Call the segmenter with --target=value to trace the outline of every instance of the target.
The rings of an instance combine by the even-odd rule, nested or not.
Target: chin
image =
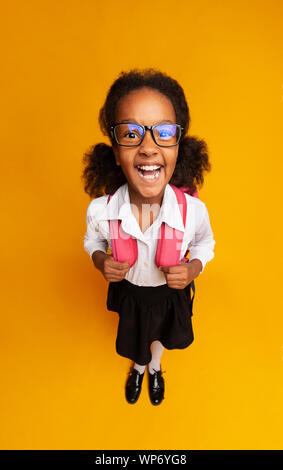
[[[159,184],[151,187],[137,186],[136,188],[141,196],[146,199],[149,199],[158,197],[160,195],[162,196],[164,192],[166,184]]]

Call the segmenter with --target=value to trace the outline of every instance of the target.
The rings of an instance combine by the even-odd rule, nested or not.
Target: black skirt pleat
[[[122,281],[109,283],[107,299],[107,309],[119,313],[119,321],[116,342],[116,350],[119,355],[126,357],[141,365],[147,365],[151,360],[150,344],[155,340],[159,340],[166,349],[183,349],[187,347],[192,343],[194,338],[191,318],[193,314],[192,310],[191,285],[192,283],[183,289],[177,289],[171,288],[166,284],[154,287],[137,286],[124,279]]]

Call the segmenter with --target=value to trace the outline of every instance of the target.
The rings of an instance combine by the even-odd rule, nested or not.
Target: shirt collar
[[[137,221],[132,211],[131,206],[128,188],[128,182],[121,186],[120,186],[111,198],[104,211],[100,215],[100,220],[114,220],[121,219],[123,227],[128,228],[127,220],[130,222],[133,218],[139,230],[139,235],[142,234]],[[175,209],[177,201],[175,193],[171,186],[168,183],[165,188],[162,204],[158,216],[160,223],[164,222],[171,227],[184,232],[185,230],[182,215],[180,211]]]
[[[174,191],[168,183],[165,188],[164,195],[160,211],[160,218],[161,222],[165,221],[164,222],[171,227],[184,232],[185,231],[182,214],[177,206],[177,199]],[[182,211],[182,205],[181,207]]]

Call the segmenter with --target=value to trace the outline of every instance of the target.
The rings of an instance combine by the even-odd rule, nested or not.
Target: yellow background
[[[2,4],[1,37],[1,153],[2,177],[1,228],[2,262],[1,288],[2,300],[1,337],[1,449],[282,449],[282,370],[283,366],[282,299],[282,131],[283,84],[282,49],[283,8],[281,1],[238,0],[229,2],[211,1],[107,1],[30,1]],[[153,407],[149,400],[146,375],[139,402],[129,406],[124,397],[124,386],[131,361],[118,355],[114,349],[119,315],[106,309],[107,282],[95,268],[83,247],[86,209],[90,200],[81,187],[82,155],[92,144],[107,141],[98,128],[98,113],[109,87],[121,71],[133,67],[155,67],[177,79],[185,91],[192,118],[190,133],[207,140],[212,167],[199,196],[207,205],[216,242],[215,257],[197,279],[193,323],[196,341],[185,350],[164,351],[161,364],[165,372],[165,401],[158,407]]]

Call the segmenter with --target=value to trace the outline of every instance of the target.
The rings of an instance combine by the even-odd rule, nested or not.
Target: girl
[[[85,191],[93,198],[87,209],[87,229],[84,239],[84,246],[95,266],[109,283],[107,299],[107,309],[119,313],[119,322],[116,343],[117,354],[135,361],[131,366],[125,389],[128,403],[136,403],[140,394],[145,368],[148,363],[149,393],[152,404],[159,405],[164,398],[164,379],[160,362],[163,349],[183,349],[188,347],[194,339],[191,320],[192,312],[191,286],[194,290],[193,280],[203,271],[205,264],[214,257],[214,240],[205,203],[190,194],[197,194],[197,185],[203,185],[203,172],[211,170],[206,143],[194,137],[186,135],[190,121],[189,111],[183,90],[177,81],[165,74],[153,69],[139,70],[135,69],[128,72],[122,72],[112,85],[99,115],[100,126],[103,133],[109,137],[111,145],[99,143],[83,156],[84,168],[82,177]],[[157,268],[155,257],[160,227],[164,221],[168,226],[184,232],[179,265]],[[112,254],[107,254],[108,245],[113,253],[108,221],[121,219],[122,230],[137,241],[138,257],[133,265],[116,261]],[[185,194],[187,205],[186,227],[182,217],[172,185],[190,188],[190,193]],[[189,263],[182,260],[189,249],[190,253]]]

